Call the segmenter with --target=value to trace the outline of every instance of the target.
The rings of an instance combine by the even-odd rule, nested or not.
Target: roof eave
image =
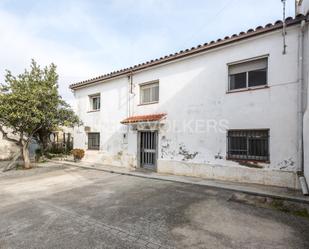
[[[123,76],[128,76],[133,73],[152,67],[182,58],[206,51],[239,41],[263,34],[278,30],[282,28],[283,22],[278,21],[274,24],[268,24],[264,27],[259,26],[255,30],[249,29],[246,33],[242,32],[238,35],[235,34],[230,37],[227,37],[223,39],[219,39],[216,41],[212,41],[208,44],[201,45],[177,53],[144,63],[136,65],[132,67],[113,72],[103,76],[70,85],[69,88],[73,90],[97,83],[103,82],[111,79]],[[308,20],[308,16],[299,15],[294,19],[286,18],[286,27],[292,26],[298,24],[303,20]]]

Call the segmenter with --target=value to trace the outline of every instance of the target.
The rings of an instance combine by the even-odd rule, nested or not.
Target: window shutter
[[[257,70],[267,68],[267,58],[262,58],[264,59],[261,59],[250,61],[245,62],[229,66],[229,73],[230,75],[245,72]]]

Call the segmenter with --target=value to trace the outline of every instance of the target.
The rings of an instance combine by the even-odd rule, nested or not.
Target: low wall
[[[15,144],[7,141],[0,138],[0,160],[8,160],[12,158],[13,156],[19,149]]]
[[[281,187],[285,187],[293,189],[298,189],[300,188],[297,175],[295,172],[288,171],[272,170],[260,169],[238,166],[229,166],[215,165],[192,163],[178,161],[162,160],[158,160],[157,167],[157,171],[160,173],[165,173],[177,175],[198,177],[217,180],[231,181],[245,183],[250,183]],[[85,151],[85,156],[82,161],[90,163],[95,163],[113,166],[131,168],[136,167],[136,159],[129,155],[125,154],[110,155],[109,153],[102,151]]]
[[[243,167],[234,167],[215,165],[200,164],[175,161],[162,160],[158,160],[157,169],[159,173],[165,173],[186,176],[200,177],[208,179],[223,180],[246,183],[252,183],[259,184],[282,187],[287,187],[293,189],[299,189],[299,185],[298,178],[295,172],[272,170],[259,169]]]
[[[83,162],[92,163],[96,164],[95,163],[113,166],[120,167],[133,168],[136,163],[136,159],[129,155],[125,153],[120,153],[113,155],[107,152],[101,150],[97,151],[93,150],[86,150],[85,152],[85,156],[82,160]]]

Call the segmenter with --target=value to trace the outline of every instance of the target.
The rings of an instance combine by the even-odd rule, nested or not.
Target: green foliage
[[[303,217],[309,219],[309,211],[308,213],[307,209],[303,208],[304,209],[294,211],[293,213],[294,215]]]
[[[71,149],[69,149],[63,146],[52,145],[52,146],[45,151],[48,153],[54,154],[69,155],[71,153]]]
[[[40,159],[44,158],[43,155],[43,150],[41,148],[37,148],[35,151],[35,161],[38,162],[42,162],[42,160]]]
[[[46,116],[45,109],[45,102],[48,101],[48,97],[53,96],[57,94],[57,86],[50,87],[50,82],[55,82],[58,78],[55,65],[53,64],[48,68],[46,68],[42,71],[36,63],[32,61],[30,71],[25,70],[24,73],[14,77],[11,72],[7,71],[5,78],[5,84],[0,85],[0,125],[7,127],[12,129],[14,133],[22,133],[27,136],[32,135],[34,131],[41,127],[42,123]]]
[[[21,75],[13,76],[11,72],[7,70],[5,77],[5,84],[0,85],[0,127],[6,127],[11,129],[15,134],[19,134],[21,138],[25,137],[29,138],[34,137],[40,142],[49,136],[50,132],[60,126],[73,126],[81,123],[68,104],[60,97],[58,90],[58,75],[56,72],[56,66],[52,64],[42,69],[33,59],[29,71],[25,70]]]

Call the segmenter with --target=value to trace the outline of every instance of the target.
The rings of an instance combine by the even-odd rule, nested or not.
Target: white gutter
[[[304,64],[303,60],[304,54],[304,33],[306,21],[302,20],[300,25],[299,46],[299,51],[298,74],[299,83],[298,92],[298,124],[299,122],[298,129],[298,151],[299,171],[300,173],[299,180],[303,194],[307,196],[309,192],[305,177],[304,176],[304,141],[303,137],[304,135],[303,131],[304,115],[304,87],[303,70]]]

